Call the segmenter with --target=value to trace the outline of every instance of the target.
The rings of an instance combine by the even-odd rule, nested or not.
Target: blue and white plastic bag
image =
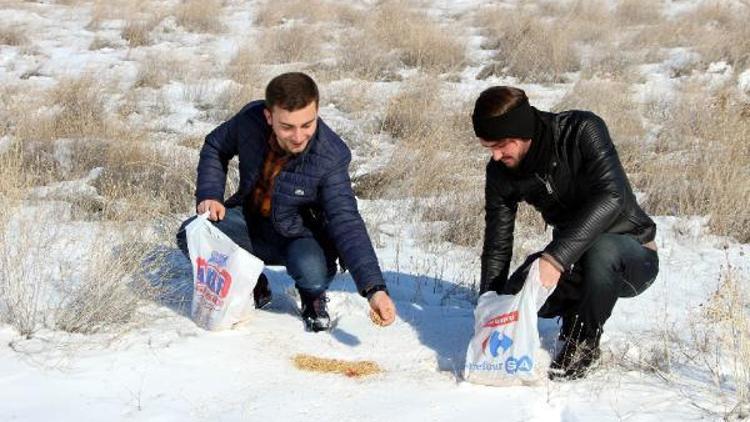
[[[199,326],[208,330],[216,330],[227,329],[249,318],[254,308],[252,299],[254,287],[264,267],[263,262],[259,259],[240,247],[208,220],[208,212],[197,217],[185,227],[189,252],[193,270],[194,289],[191,312],[192,319]]]
[[[537,313],[555,288],[546,289],[541,283],[539,272],[539,259],[531,264],[527,278],[521,291],[515,295],[500,295],[493,291],[487,292],[480,296],[475,312],[475,332],[467,351],[464,377],[467,381],[478,384],[502,386],[515,385],[534,385],[545,379],[550,360],[549,354],[541,348],[537,324]]]

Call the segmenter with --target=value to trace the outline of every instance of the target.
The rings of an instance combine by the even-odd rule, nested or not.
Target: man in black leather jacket
[[[482,261],[481,293],[492,290],[502,293],[515,293],[521,288],[531,262],[539,257],[541,281],[547,287],[558,286],[540,312],[543,317],[562,316],[563,322],[560,337],[565,343],[553,362],[549,374],[551,378],[573,379],[583,376],[599,357],[599,341],[604,323],[609,317],[618,298],[636,296],[646,289],[657,276],[659,263],[654,240],[656,225],[638,204],[603,120],[589,111],[568,111],[555,114],[540,111],[530,105],[523,89],[498,86],[483,91],[477,100],[472,118],[476,135],[491,154],[486,177],[486,225]],[[513,233],[518,202],[524,200],[540,212],[545,222],[554,228],[552,241],[540,252],[531,256],[508,278],[513,242]]]

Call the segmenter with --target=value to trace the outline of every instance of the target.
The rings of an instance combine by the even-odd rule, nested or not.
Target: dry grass
[[[102,168],[99,176],[88,182],[104,200],[92,201],[86,197],[73,195],[65,199],[77,206],[77,218],[82,219],[125,221],[139,221],[189,211],[193,204],[194,178],[195,163],[187,160],[182,156],[148,148],[141,134],[133,133],[133,138],[87,139],[65,143],[45,141],[25,141],[17,154],[21,186],[42,186],[65,180],[74,180],[82,178],[95,168]]]
[[[350,24],[350,28],[340,36],[337,43],[336,60],[337,77],[353,76],[367,80],[394,80],[399,79],[397,72],[400,67],[405,66],[418,68],[427,73],[444,73],[460,69],[467,61],[464,44],[457,34],[461,34],[460,28],[438,23],[409,2],[386,1],[377,4],[373,9],[366,11],[367,19],[361,18]]]
[[[734,386],[737,403],[750,404],[750,313],[748,305],[750,301],[750,293],[746,288],[748,280],[741,279],[741,273],[735,270],[728,262],[721,276],[721,283],[704,308],[701,316],[699,325],[703,327],[712,327],[704,334],[711,337],[710,344],[714,345],[707,353],[712,354],[717,353],[717,347],[723,356],[717,356],[715,362],[724,363],[724,368],[713,368],[711,372],[716,373],[720,381],[722,373],[728,374]]]
[[[95,181],[94,186],[106,200],[101,216],[105,219],[123,221],[136,221],[187,212],[193,208],[194,194],[195,163],[186,161],[180,156],[167,154],[162,151],[149,150],[135,145],[124,149],[118,142],[117,146],[110,143],[103,174]]]
[[[92,136],[94,137],[105,136],[114,129],[112,123],[105,118],[106,106],[100,89],[101,83],[92,75],[85,75],[75,78],[61,79],[56,86],[44,94],[44,100],[37,103],[24,99],[24,103],[17,104],[14,111],[17,116],[21,116],[15,123],[14,135],[21,141],[30,140],[51,140],[63,137]]]
[[[30,185],[32,180],[27,173],[23,171],[22,164],[22,152],[18,142],[10,144],[11,140],[6,140],[7,144],[0,142],[0,194],[9,209],[15,208],[17,201],[21,200],[26,190]],[[8,212],[6,213],[0,213],[0,232],[3,228],[2,225],[12,213]]]
[[[333,373],[343,375],[347,377],[363,377],[377,374],[383,371],[374,361],[350,361],[335,359],[322,358],[305,354],[298,354],[291,358],[296,368],[306,371],[324,373]]]
[[[395,49],[398,53],[401,60],[406,66],[420,68],[428,72],[435,72],[442,73],[457,69],[465,64],[466,60],[464,46],[457,34],[461,34],[457,28],[443,26],[429,18],[417,9],[409,7],[409,2],[389,1],[378,5],[372,24],[365,27],[369,39],[378,41],[387,51]]]
[[[237,53],[233,56],[226,70],[228,76],[233,80],[241,84],[251,84],[262,85],[261,74],[260,70],[262,53],[257,46],[255,42],[251,42],[238,49]]]
[[[579,54],[574,46],[575,32],[570,30],[575,23],[562,18],[550,19],[526,12],[520,7],[511,9],[507,8],[496,8],[482,13],[478,23],[488,31],[488,41],[484,44],[485,48],[496,49],[495,62],[485,67],[477,78],[484,78],[494,75],[512,75],[523,81],[546,82],[563,82],[565,73],[578,70],[580,66]]]
[[[224,27],[221,21],[221,11],[224,5],[223,0],[182,0],[182,2],[175,7],[174,14],[177,20],[177,23],[189,31],[196,32],[217,33],[223,31]]]
[[[105,331],[114,332],[124,330],[130,325],[139,321],[138,309],[143,300],[156,298],[158,292],[144,277],[146,266],[163,264],[157,260],[144,263],[148,249],[145,245],[126,244],[101,238],[89,246],[85,261],[76,261],[78,266],[68,263],[55,269],[44,264],[51,252],[52,245],[69,247],[51,239],[58,239],[59,222],[22,220],[16,223],[12,230],[0,224],[0,320],[13,326],[20,335],[30,338],[41,328],[54,328],[69,332],[89,334]],[[11,215],[6,208],[0,214],[2,223],[7,222]],[[119,249],[112,249],[113,245],[119,245]]]
[[[273,0],[266,2],[259,8],[254,20],[257,25],[265,27],[274,27],[292,21],[302,21],[308,24],[315,24],[323,22],[337,22],[343,24],[351,24],[360,21],[363,17],[363,12],[351,5],[323,0]]]
[[[689,43],[696,46],[698,51],[707,63],[723,60],[734,66],[741,69],[750,65],[750,27],[747,23],[750,19],[750,4],[746,3],[742,5],[734,6],[726,2],[716,2],[704,4],[693,13],[684,18],[693,21],[691,27],[696,28],[689,36]]]
[[[0,212],[0,274],[0,321],[8,324],[16,329],[20,335],[30,338],[38,330],[49,324],[50,319],[46,311],[49,292],[49,287],[41,270],[36,270],[35,259],[39,259],[40,252],[38,242],[42,239],[30,239],[27,231],[15,230],[15,236],[10,234],[10,227],[7,223],[17,208],[8,208]]]
[[[750,242],[750,216],[747,212],[747,205],[750,201],[750,145],[747,141],[750,137],[750,121],[747,117],[747,106],[733,97],[733,90],[729,89],[712,94],[706,92],[704,87],[697,83],[685,87],[677,104],[666,110],[661,131],[656,141],[657,154],[644,160],[642,188],[648,193],[648,207],[650,212],[657,215],[710,215],[710,225],[715,233],[734,237],[743,242]]]
[[[264,97],[264,87],[258,84],[252,83],[248,83],[237,86],[228,86],[216,99],[217,109],[209,116],[216,121],[226,121],[237,113],[250,101],[260,99]]]
[[[91,19],[85,28],[94,31],[101,29],[105,21],[112,20],[131,21],[142,18],[147,21],[145,15],[141,11],[147,10],[153,14],[157,8],[158,3],[154,4],[151,0],[94,0],[91,6]]]
[[[295,24],[289,26],[267,29],[263,34],[259,43],[261,50],[262,57],[267,61],[273,63],[289,63],[319,60],[320,45],[322,41],[320,32],[314,27],[303,24]]]
[[[645,131],[638,105],[633,100],[629,84],[625,83],[606,80],[580,80],[573,87],[554,108],[555,111],[575,109],[588,110],[593,112],[604,119],[623,163],[629,172],[638,171],[637,167],[642,161]]]
[[[443,83],[433,77],[405,82],[403,89],[391,99],[387,107],[382,127],[396,138],[395,150],[385,167],[378,172],[365,175],[355,180],[358,195],[370,198],[413,198],[415,208],[425,221],[445,222],[445,228],[436,233],[437,238],[427,238],[428,242],[434,240],[446,240],[460,245],[475,246],[480,243],[483,232],[483,180],[485,156],[481,148],[476,142],[470,126],[470,104],[461,104],[457,107],[448,107],[442,98],[446,88]]]
[[[21,28],[12,26],[7,26],[9,27],[0,28],[0,45],[15,46],[19,46],[24,45],[28,43],[28,39],[25,33]]]
[[[122,243],[115,249],[101,241],[102,245],[95,245],[88,256],[89,264],[81,280],[76,283],[67,283],[60,287],[62,298],[56,309],[54,323],[55,328],[72,333],[91,334],[107,330],[117,329],[121,330],[132,324],[139,322],[138,311],[141,304],[147,300],[154,300],[161,292],[144,277],[149,267],[157,267],[165,264],[160,260],[154,260],[149,245],[141,243]]]
[[[259,50],[254,43],[249,43],[239,49],[230,62],[227,68],[227,74],[237,85],[227,87],[224,93],[220,94],[217,100],[218,112],[213,116],[219,120],[226,120],[238,112],[245,104],[254,99],[263,98],[266,80],[261,70],[260,58],[262,56]]]
[[[175,67],[179,68],[182,64],[175,61],[174,57],[166,56],[156,53],[149,53],[138,64],[138,72],[134,86],[136,88],[144,87],[155,88],[159,88],[168,83],[171,78],[175,76]]]
[[[45,96],[40,96],[43,103],[53,104],[54,108],[46,111],[34,102],[23,103],[9,102],[6,114],[16,116],[8,133],[16,140],[19,171],[26,185],[47,185],[58,181],[79,179],[85,176],[93,169],[99,167],[103,169],[99,177],[90,182],[105,199],[102,210],[96,205],[85,214],[92,218],[102,218],[112,220],[136,220],[188,210],[192,207],[195,164],[175,155],[147,147],[145,132],[127,126],[107,112],[101,89],[89,76],[61,82]],[[58,138],[69,138],[70,142],[60,142]]]
[[[378,43],[373,41],[371,32],[353,30],[343,35],[338,44],[337,59],[337,69],[344,75],[348,73],[358,78],[366,80],[396,80],[400,78],[397,73],[399,61],[398,51],[386,49]]]
[[[156,23],[149,21],[131,20],[126,22],[121,32],[122,38],[126,40],[130,47],[134,47],[147,46],[151,44],[151,38],[150,33]]]
[[[93,51],[108,48],[114,49],[121,47],[117,42],[107,38],[102,37],[97,35],[94,39],[89,46],[89,50]]]
[[[629,0],[621,0],[617,2],[615,10],[615,17],[619,25],[635,25],[654,24],[662,21],[662,9],[664,6],[661,1]]]
[[[750,62],[750,27],[746,24],[750,19],[750,4],[715,1],[703,2],[696,7],[665,21],[642,27],[637,35],[630,40],[626,48],[631,50],[648,49],[657,51],[664,48],[683,47],[688,48],[699,53],[704,66],[713,62],[724,61],[738,68],[746,68]]]

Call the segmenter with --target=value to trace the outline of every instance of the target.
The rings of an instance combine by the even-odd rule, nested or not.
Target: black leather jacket
[[[540,112],[539,115],[551,134],[538,141],[534,140],[518,171],[510,170],[501,163],[490,160],[487,166],[485,195],[486,225],[482,259],[481,292],[502,289],[507,280],[513,245],[513,233],[518,202],[523,200],[535,207],[542,215],[545,222],[553,227],[553,240],[543,249],[569,271],[601,233],[621,233],[631,235],[643,244],[655,239],[656,223],[639,207],[603,120],[591,112],[581,111],[568,111],[557,114]]]

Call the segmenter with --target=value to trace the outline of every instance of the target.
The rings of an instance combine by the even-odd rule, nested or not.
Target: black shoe
[[[261,309],[268,305],[271,301],[272,297],[271,289],[270,291],[268,280],[265,274],[261,273],[255,286],[253,290],[253,297],[256,310],[257,309]]]
[[[598,361],[601,354],[599,346],[599,336],[594,338],[584,339],[576,339],[572,337],[568,337],[563,347],[551,364],[548,374],[551,380],[572,380],[585,377]]]
[[[316,297],[312,297],[302,294],[302,310],[301,308],[302,319],[308,331],[317,332],[328,330],[331,324],[330,317],[325,306],[328,300],[324,292]]]

